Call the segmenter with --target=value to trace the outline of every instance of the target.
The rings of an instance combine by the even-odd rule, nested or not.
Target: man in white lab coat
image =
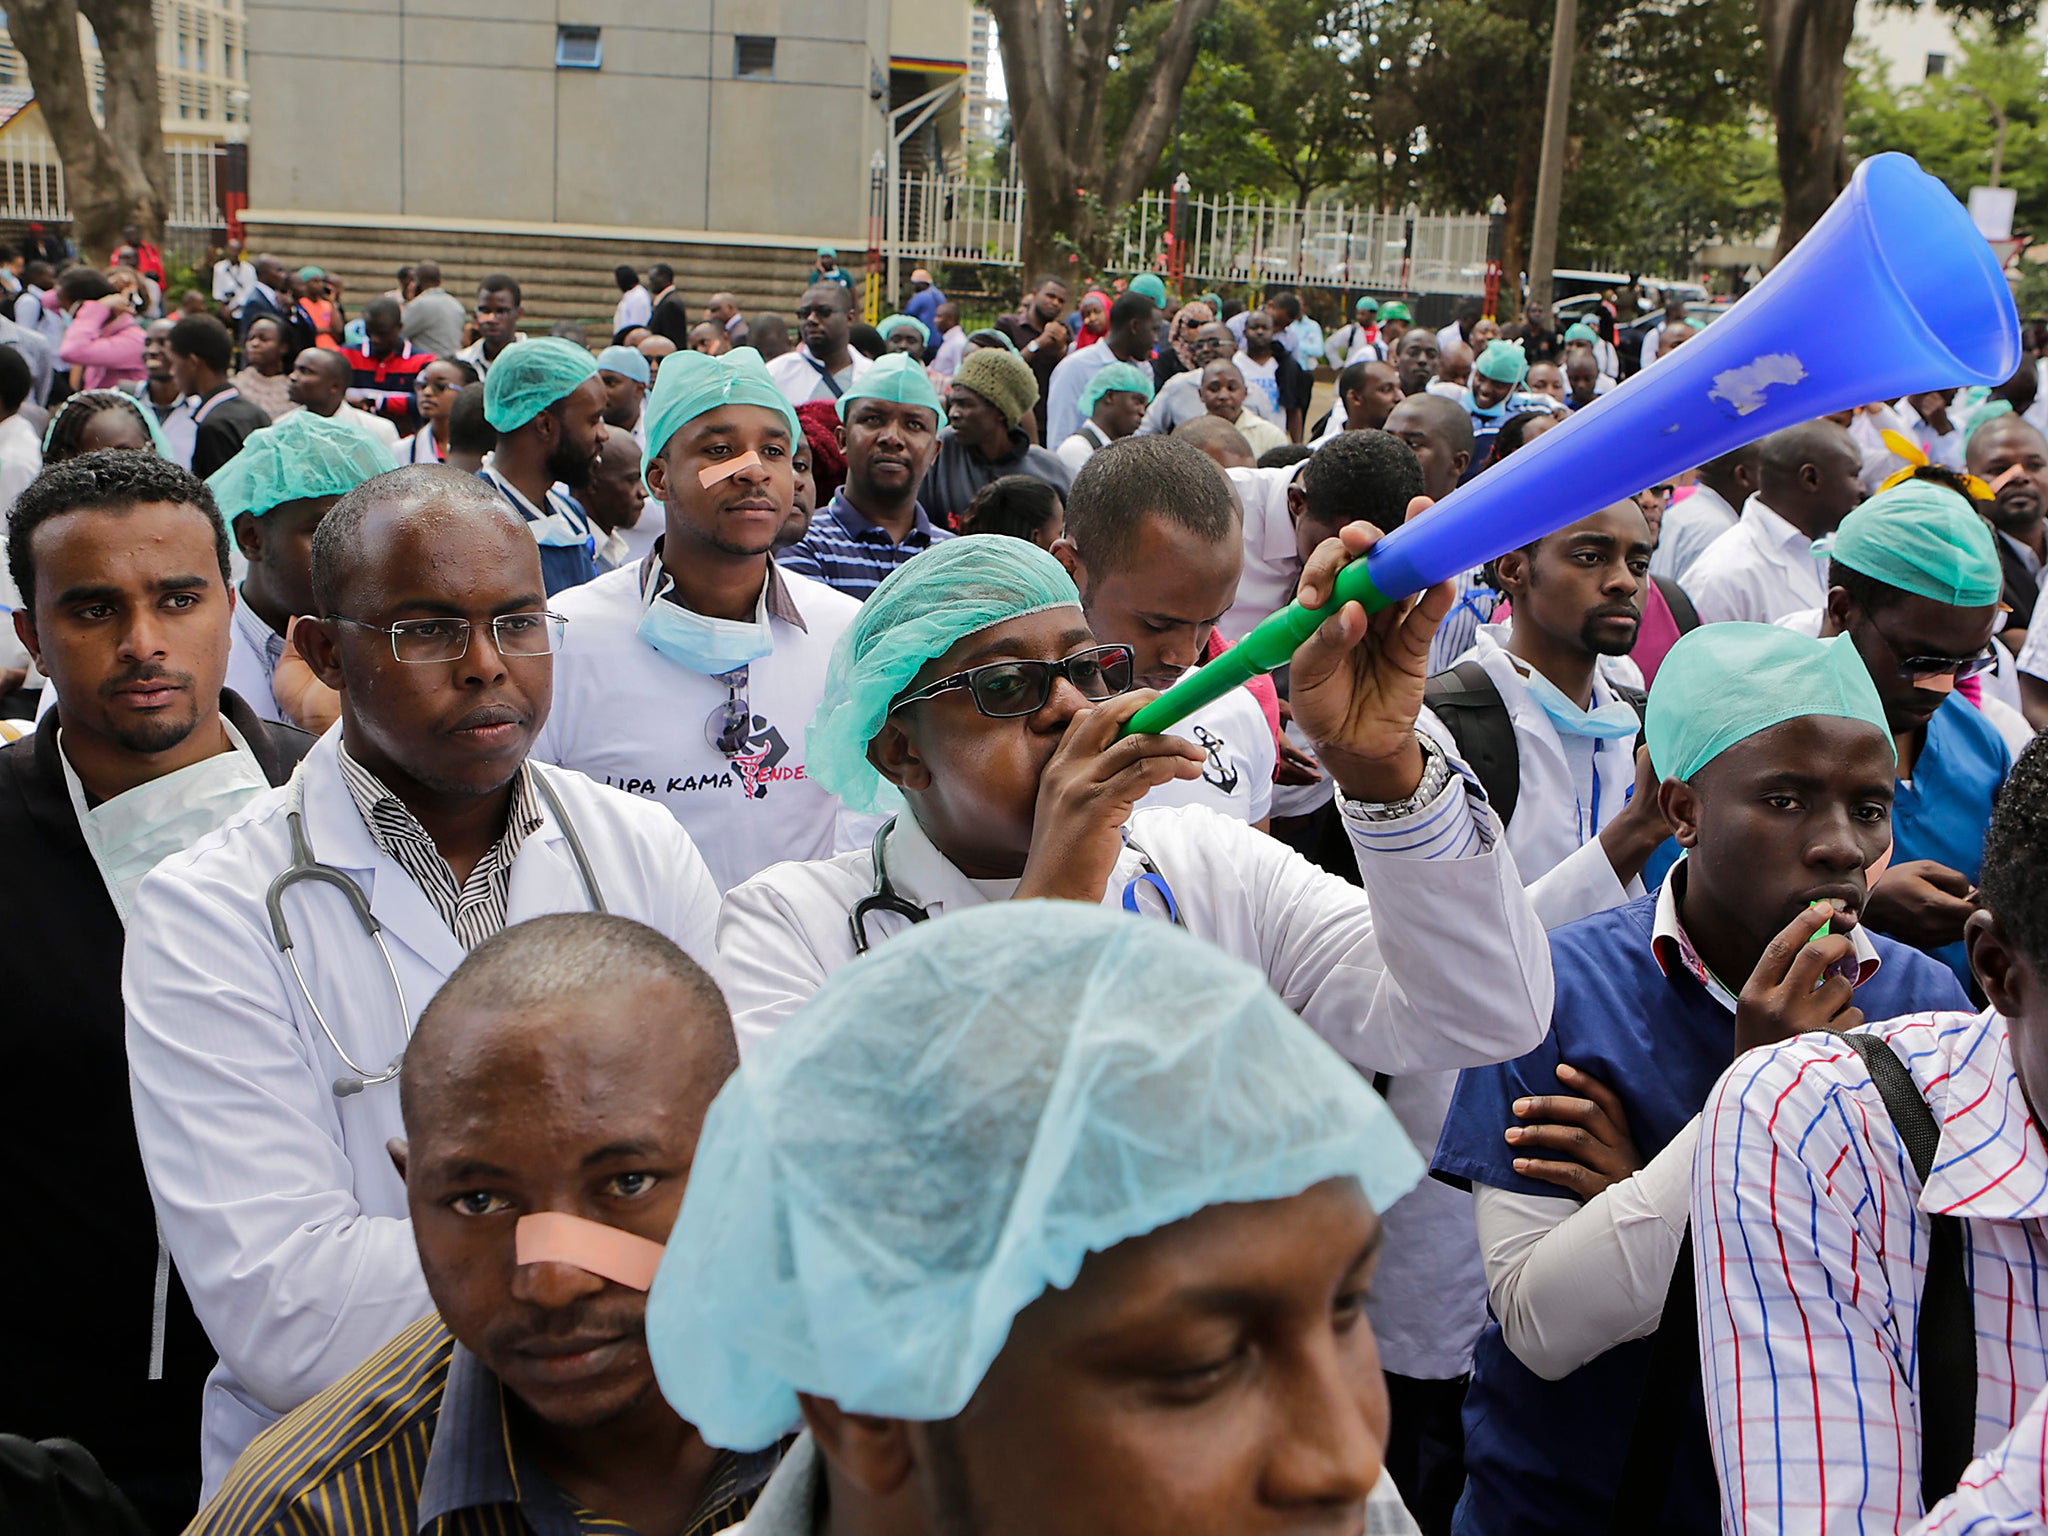
[[[866,852],[772,869],[730,892],[719,920],[720,970],[743,1051],[765,1038],[836,969],[921,917],[1003,899],[1050,898],[1108,904],[1174,921],[1256,965],[1288,1004],[1365,1070],[1409,1071],[1492,1059],[1543,1033],[1552,991],[1543,936],[1489,810],[1447,753],[1416,730],[1429,636],[1449,602],[1442,588],[1370,618],[1351,604],[1295,653],[1292,706],[1339,790],[1365,893],[1315,869],[1287,847],[1204,805],[1131,811],[1156,785],[1202,772],[1202,748],[1177,735],[1118,735],[1147,695],[1129,693],[1131,650],[1097,644],[1070,578],[1053,558],[1019,539],[952,540],[898,569],[871,597],[835,655],[824,703],[810,731],[811,771],[858,811],[906,805]],[[1377,531],[1357,523],[1316,552],[1301,580],[1304,602],[1322,602],[1342,564],[1369,549]]]
[[[522,522],[489,486],[442,466],[390,471],[358,488],[328,513],[314,540],[313,585],[319,620],[298,625],[295,639],[315,672],[340,695],[341,727],[320,740],[292,781],[145,880],[130,929],[123,978],[138,1139],[164,1239],[220,1358],[204,1410],[204,1474],[209,1492],[263,1425],[335,1381],[430,1306],[387,1142],[401,1133],[396,1070],[417,1013],[472,946],[512,923],[550,911],[604,908],[649,924],[698,957],[709,957],[715,892],[695,847],[667,814],[566,771],[529,766],[526,754],[549,709],[561,623],[546,612],[538,550]],[[276,892],[281,872],[321,869]]]

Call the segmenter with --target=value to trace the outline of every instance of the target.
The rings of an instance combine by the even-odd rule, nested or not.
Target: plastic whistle
[[[1825,982],[1828,977],[1839,975],[1855,986],[1861,970],[1860,961],[1852,954],[1827,967],[1816,986]],[[1810,947],[1831,935],[1833,919],[1831,915],[1829,921],[1813,934],[1803,947]],[[1809,903],[1809,912],[1817,907],[1833,911],[1832,904],[1823,900],[1816,900]]]

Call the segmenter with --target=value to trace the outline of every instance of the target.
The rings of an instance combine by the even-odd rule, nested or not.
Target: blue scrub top
[[[1551,1198],[1569,1198],[1561,1188],[1515,1174],[1504,1130],[1518,1123],[1509,1106],[1523,1096],[1561,1092],[1554,1068],[1565,1061],[1603,1081],[1622,1101],[1636,1145],[1646,1159],[1663,1149],[1699,1111],[1733,1055],[1733,1016],[1682,966],[1667,978],[1651,952],[1657,897],[1646,896],[1558,929],[1550,937],[1557,986],[1550,1033],[1539,1047],[1514,1062],[1462,1071],[1432,1166],[1438,1177]],[[1555,1532],[1574,1536],[1606,1528],[1654,1349],[1654,1336],[1618,1345],[1559,1382],[1545,1381],[1523,1366],[1507,1348],[1497,1323],[1490,1320],[1479,1342],[1464,1414],[1468,1484],[1456,1527],[1460,1536]],[[1945,967],[1912,949],[1871,933],[1882,967],[1855,997],[1867,1017],[1875,1020],[1923,1010],[1968,1008],[1968,998]],[[1718,1495],[1702,1407],[1696,1396],[1677,1420],[1680,1438],[1658,1531],[1716,1536],[1720,1528]]]
[[[1893,810],[1894,862],[1930,859],[1963,873],[1974,885],[1980,874],[1984,839],[1995,795],[2011,769],[2010,755],[2002,736],[1982,712],[1960,694],[1952,694],[1930,719],[1910,784],[1899,782]],[[1932,952],[1968,986],[1970,977],[1965,944],[1958,942]]]

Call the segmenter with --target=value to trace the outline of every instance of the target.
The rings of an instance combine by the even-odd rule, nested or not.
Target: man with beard
[[[2000,619],[2000,639],[2016,654],[2024,647],[2048,554],[2048,457],[2048,440],[2020,416],[2006,413],[1991,420],[1969,436],[1966,453],[1969,471],[1997,487],[1995,501],[1980,508],[1997,534],[1998,552],[2003,573],[2002,600],[2009,612]]]
[[[837,404],[841,421],[838,436],[847,458],[847,481],[813,518],[803,538],[776,554],[782,565],[863,601],[890,571],[934,543],[954,535],[934,526],[918,502],[920,487],[937,454],[942,407],[921,363],[912,355],[885,355]]]
[[[1062,317],[1068,312],[1069,288],[1058,276],[1048,274],[1040,277],[1015,313],[998,317],[994,328],[1011,341],[1032,371],[1039,392],[1033,411],[1041,440],[1045,435],[1045,403],[1053,371],[1065,357],[1071,337]]]
[[[1999,727],[1956,686],[1993,666],[1992,628],[2000,618],[2001,567],[1984,521],[1961,495],[1943,486],[1914,479],[1881,493],[1845,517],[1832,550],[1822,635],[1850,635],[1876,689],[1897,755],[1898,781],[1892,812],[1893,864],[1873,885],[1864,919],[1871,927],[1929,953],[1971,982],[1964,942],[1993,804],[2013,761]]]
[[[486,420],[498,436],[493,461],[479,476],[499,490],[531,528],[540,547],[548,594],[594,579],[593,537],[587,514],[562,483],[579,484],[587,477],[605,441],[608,393],[588,350],[557,337],[515,343],[501,354],[484,383]]]
[[[413,1536],[414,1531],[721,1531],[743,1515],[778,1459],[776,1449],[742,1455],[711,1448],[658,1392],[643,1336],[646,1287],[680,1203],[705,1112],[738,1061],[726,1006],[706,973],[659,933],[617,916],[563,913],[526,922],[479,945],[434,996],[409,1050],[401,1097],[405,1138],[392,1145],[434,1314],[406,1329],[319,1402],[290,1417],[258,1456],[250,1456],[194,1529],[198,1536],[247,1536],[286,1529],[328,1536]]]
[[[25,601],[13,622],[56,696],[35,734],[0,750],[0,920],[9,936],[5,1038],[13,1066],[0,1089],[0,1154],[13,1171],[10,1194],[17,1250],[91,1255],[54,1288],[38,1282],[32,1266],[7,1265],[0,1298],[14,1315],[42,1320],[13,1339],[0,1380],[0,1422],[31,1437],[62,1436],[88,1444],[154,1532],[180,1530],[198,1504],[199,1395],[212,1357],[182,1285],[160,1258],[128,1095],[119,971],[134,888],[155,862],[195,842],[292,769],[311,742],[298,732],[265,724],[243,699],[221,691],[231,649],[227,534],[206,486],[156,454],[111,450],[83,455],[48,471],[15,502],[9,532],[10,569]]]
[[[603,349],[597,356],[599,375],[607,392],[604,417],[607,427],[632,438],[637,447],[644,447],[642,423],[645,397],[652,383],[652,371],[648,358],[634,348],[615,345]]]
[[[1425,393],[1436,377],[1439,353],[1435,334],[1426,327],[1418,327],[1406,332],[1395,349],[1393,359],[1404,396],[1413,396]]]
[[[850,289],[837,283],[821,281],[806,290],[796,311],[800,333],[800,346],[768,363],[768,374],[792,407],[814,400],[837,400],[853,387],[872,364],[849,343],[852,320],[852,297]]]

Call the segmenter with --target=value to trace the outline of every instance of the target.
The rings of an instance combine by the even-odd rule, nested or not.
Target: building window
[[[1946,53],[1936,52],[1928,52],[1925,58],[1925,79],[1936,79],[1945,76],[1948,59]]]
[[[557,68],[596,69],[601,67],[602,49],[600,28],[591,26],[560,25],[557,34],[556,62]]]
[[[776,39],[772,37],[739,35],[735,39],[735,76],[742,78],[773,78],[775,70]]]

